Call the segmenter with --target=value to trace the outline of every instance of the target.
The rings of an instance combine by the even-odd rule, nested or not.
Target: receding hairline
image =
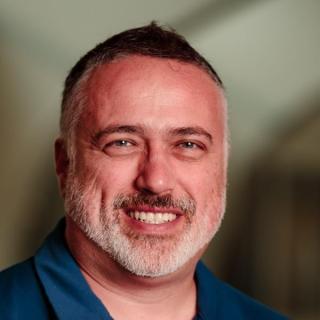
[[[96,81],[96,77],[100,78],[102,72],[102,85],[105,86],[106,91],[109,86],[113,87],[114,81],[118,82],[114,77],[121,77],[121,80],[128,80],[127,75],[130,74],[129,78],[135,78],[136,73],[140,71],[134,67],[141,65],[142,69],[144,65],[148,65],[145,77],[149,75],[153,76],[152,74],[157,72],[157,63],[160,69],[162,64],[168,65],[168,70],[174,73],[180,73],[181,75],[180,81],[188,83],[188,79],[184,81],[184,76],[188,77],[189,72],[195,72],[191,70],[195,70],[200,73],[194,77],[205,83],[208,87],[212,87],[213,90],[218,93],[219,99],[222,103],[223,113],[227,112],[227,101],[224,88],[218,85],[207,71],[197,64],[170,58],[163,58],[137,54],[131,54],[119,57],[109,62],[95,66],[90,70],[88,75],[82,86],[82,92],[86,99],[86,108],[90,108],[90,101],[93,93],[94,96],[97,89],[96,86],[101,80]],[[120,68],[113,71],[107,68],[114,64],[119,64]],[[126,67],[131,70],[133,66],[133,72],[120,72],[122,62],[123,64],[124,71]],[[139,78],[144,77],[144,72],[140,72]],[[138,59],[133,62],[133,64],[131,59]],[[170,75],[168,79],[170,82]]]
[[[113,64],[121,63],[122,61],[129,60],[133,58],[149,58],[155,61],[163,62],[167,62],[170,68],[174,71],[181,71],[174,68],[178,65],[185,66],[192,66],[203,74],[207,76],[207,78],[216,89],[221,94],[222,104],[224,117],[227,118],[227,100],[225,94],[225,90],[223,86],[219,85],[206,68],[192,61],[186,61],[180,60],[176,58],[166,57],[160,57],[149,55],[139,54],[133,53],[131,54],[127,54],[116,57],[110,61],[94,65],[88,68],[79,79],[74,89],[75,91],[79,91],[81,98],[82,106],[78,105],[76,110],[77,115],[73,120],[77,123],[80,119],[84,111],[88,108],[90,104],[89,102],[92,90],[91,84],[96,75],[100,70]],[[175,65],[174,63],[178,63]]]
[[[184,61],[170,57],[166,58],[145,55],[137,54],[133,53],[117,57],[111,61],[106,62],[102,64],[96,65],[87,70],[87,75],[86,79],[83,84],[82,89],[86,89],[91,83],[94,79],[97,74],[101,72],[107,72],[107,68],[111,65],[120,63],[124,62],[130,65],[131,61],[129,60],[136,60],[138,64],[142,66],[148,64],[153,60],[155,66],[159,62],[167,65],[170,70],[177,72],[188,73],[187,69],[183,67],[191,67],[197,70],[210,81],[215,88],[224,95],[225,91],[224,87],[220,86],[212,77],[210,73],[202,66],[195,63]]]
[[[92,69],[88,78],[84,84],[82,90],[87,99],[85,110],[82,110],[80,117],[85,117],[87,110],[90,114],[92,111],[91,107],[95,107],[96,101],[94,97],[96,93],[100,96],[100,90],[110,90],[109,84],[112,87],[115,82],[116,84],[119,80],[115,79],[113,73],[114,71],[117,78],[120,74],[119,69],[113,71],[107,69],[107,67],[113,64],[120,64],[125,61],[130,64],[130,59],[137,58],[146,58],[151,60],[141,60],[141,65],[146,63],[154,67],[157,63],[165,63],[174,72],[178,72],[182,71],[182,77],[179,82],[184,80],[184,71],[187,77],[189,70],[183,67],[190,67],[199,72],[199,76],[195,76],[194,78],[198,78],[200,84],[203,80],[208,88],[211,86],[217,98],[219,113],[221,112],[221,119],[225,119],[223,126],[225,130],[227,126],[226,119],[227,121],[227,98],[226,100],[224,89],[219,86],[205,70],[196,64],[178,60],[179,59],[165,58],[143,55],[131,54],[129,55],[123,56],[106,63],[96,66]],[[120,76],[120,88],[117,84],[116,93],[119,90],[125,91],[126,86],[122,84],[128,80],[126,72],[124,75],[124,80],[122,77],[123,73],[123,68]],[[134,60],[133,67],[133,73],[129,75],[129,80],[134,78],[136,71],[135,66],[137,65]],[[151,73],[156,72],[157,66],[150,70]],[[95,78],[102,76],[102,80],[96,82]],[[105,88],[99,90],[101,82]],[[212,107],[213,109],[216,104],[213,104]],[[142,71],[140,77],[144,74]],[[102,75],[98,75],[101,71]],[[148,72],[146,76],[147,78],[149,73]],[[92,100],[95,103],[92,105]]]

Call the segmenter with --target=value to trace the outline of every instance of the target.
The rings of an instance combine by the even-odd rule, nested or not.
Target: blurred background
[[[33,254],[49,231],[63,214],[62,204],[57,190],[53,161],[53,143],[58,131],[59,107],[63,81],[68,71],[81,55],[106,38],[125,29],[142,25],[154,20],[171,25],[187,38],[213,65],[224,80],[230,105],[229,118],[232,140],[229,174],[228,207],[222,228],[209,248],[204,260],[218,276],[240,289],[267,304],[296,319],[320,319],[320,236],[319,230],[320,197],[320,1],[316,0],[215,0],[110,1],[102,0],[84,1],[0,0],[0,140],[1,144],[0,177],[1,212],[0,219],[0,270]]]

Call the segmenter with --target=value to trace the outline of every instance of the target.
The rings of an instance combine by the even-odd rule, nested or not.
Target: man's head
[[[194,50],[184,38],[172,30],[167,30],[158,26],[153,22],[150,25],[125,31],[114,36],[99,44],[80,59],[71,70],[66,80],[63,94],[60,124],[61,134],[71,145],[73,131],[77,123],[79,115],[86,104],[87,97],[84,88],[93,70],[100,66],[130,55],[139,55],[156,57],[164,59],[171,59],[195,65],[199,67],[208,73],[219,87],[223,88],[223,83],[216,72],[204,57]]]
[[[56,144],[57,173],[65,200],[66,212],[92,241],[120,265],[136,275],[149,276],[161,276],[175,271],[202,251],[219,227],[224,211],[227,147],[226,106],[221,80],[209,64],[181,36],[153,25],[127,31],[111,38],[98,46],[82,58],[71,71],[66,81],[62,105],[61,128],[61,137]]]

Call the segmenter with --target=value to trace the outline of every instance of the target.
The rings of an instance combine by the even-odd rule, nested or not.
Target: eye
[[[133,145],[132,143],[126,140],[117,140],[115,141],[114,141],[108,144],[107,146],[125,147],[129,147]]]
[[[175,153],[177,157],[181,158],[183,160],[197,160],[201,158],[207,151],[206,145],[202,142],[199,141],[185,140],[175,142],[174,153]]]
[[[188,149],[193,149],[200,148],[199,145],[195,143],[190,141],[185,141],[187,142],[183,142],[179,144],[180,147]]]
[[[137,144],[133,141],[128,140],[124,139],[118,139],[109,142],[103,147],[103,151],[107,154],[111,156],[122,156],[130,154],[138,150],[137,148]]]
[[[188,141],[183,141],[178,143],[177,142],[177,147],[183,149],[181,150],[190,151],[194,151],[198,150],[199,151],[204,150],[205,147],[200,142]]]

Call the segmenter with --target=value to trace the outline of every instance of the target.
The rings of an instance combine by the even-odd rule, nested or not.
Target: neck
[[[160,277],[142,277],[134,275],[123,268],[94,243],[86,237],[80,229],[76,226],[74,222],[67,218],[66,239],[71,252],[78,263],[84,277],[95,294],[102,302],[114,318],[118,320],[124,319],[128,320],[135,319],[190,319],[195,315],[196,309],[196,288],[194,280],[195,265],[199,257],[197,256],[177,271],[171,274]]]

